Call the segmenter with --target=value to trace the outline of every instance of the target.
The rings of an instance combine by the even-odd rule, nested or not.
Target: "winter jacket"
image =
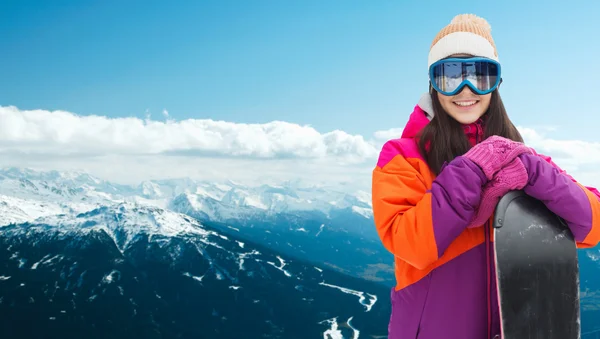
[[[487,180],[480,168],[469,160],[461,156],[448,163],[436,178],[419,152],[415,136],[430,121],[430,116],[422,107],[427,106],[420,103],[411,114],[400,138],[387,141],[381,150],[377,164],[372,173],[372,192],[374,219],[377,231],[384,247],[394,255],[396,284],[391,293],[392,310],[388,330],[390,339],[430,339],[449,338],[472,339],[495,338],[500,335],[500,328],[493,248],[492,217],[482,227],[466,228],[478,205],[482,189]],[[528,172],[528,182],[524,189],[526,193],[544,202],[547,207],[566,221],[573,233],[579,248],[594,247],[600,240],[600,193],[594,188],[584,187],[555,165],[550,158],[539,154],[525,154],[520,156]],[[479,121],[463,128],[472,144],[482,140],[483,124]]]

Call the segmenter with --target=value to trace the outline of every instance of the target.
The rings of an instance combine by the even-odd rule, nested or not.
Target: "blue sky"
[[[14,105],[22,109],[65,110],[84,115],[129,116],[144,117],[147,109],[156,119],[165,108],[174,119],[196,118],[259,123],[278,120],[310,125],[322,132],[338,129],[354,134],[371,135],[374,131],[401,126],[422,92],[427,89],[426,66],[427,52],[433,36],[458,13],[471,12],[485,17],[491,24],[505,73],[502,93],[514,122],[527,126],[558,125],[566,136],[594,140],[594,125],[599,122],[594,84],[600,73],[596,64],[600,49],[597,39],[600,23],[594,13],[600,12],[600,6],[597,1],[547,3],[506,1],[489,2],[457,1],[433,3],[428,1],[189,1],[170,2],[164,1],[3,1],[0,5],[0,75],[0,106]]]
[[[598,35],[600,4],[596,1],[574,1],[554,3],[527,1],[455,1],[434,3],[430,1],[259,1],[45,1],[17,0],[0,2],[0,147],[0,165],[56,168],[85,168],[110,177],[128,175],[131,180],[139,180],[141,172],[149,177],[225,175],[228,179],[237,176],[256,182],[256,176],[290,178],[300,174],[309,179],[357,181],[367,189],[382,137],[395,137],[403,126],[421,94],[427,90],[427,56],[432,39],[458,13],[474,13],[489,20],[503,67],[502,95],[511,119],[522,128],[528,142],[540,152],[559,158],[559,164],[586,182],[600,185],[596,169],[600,165],[599,110],[596,80],[600,78]],[[154,123],[145,126],[143,122],[149,112]],[[325,176],[323,160],[332,160]],[[261,162],[265,159],[278,159],[282,162]],[[131,155],[156,155],[153,159]],[[170,122],[162,114],[167,109]],[[249,127],[243,123],[264,124]]]

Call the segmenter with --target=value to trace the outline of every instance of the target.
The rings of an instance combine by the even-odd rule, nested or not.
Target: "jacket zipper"
[[[488,338],[492,339],[492,326],[491,293],[491,268],[490,247],[491,243],[490,234],[490,221],[488,220],[484,225],[485,236],[486,252],[486,279],[487,289],[486,287],[487,295],[487,312],[488,324],[487,328],[488,332]],[[481,124],[481,120],[476,123],[477,130],[476,135],[476,143],[480,142],[483,135],[483,130]]]

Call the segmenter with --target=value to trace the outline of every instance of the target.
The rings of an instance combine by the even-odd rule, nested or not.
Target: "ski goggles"
[[[460,92],[464,86],[469,86],[472,91],[479,95],[484,95],[492,92],[497,88],[501,80],[501,68],[499,63],[493,60],[485,58],[476,57],[472,58],[453,58],[443,59],[431,65],[429,72],[430,81],[434,89],[444,95],[451,96]]]

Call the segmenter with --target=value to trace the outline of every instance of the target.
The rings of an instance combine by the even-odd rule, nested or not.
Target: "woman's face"
[[[484,95],[478,95],[472,91],[467,85],[462,90],[462,91],[452,96],[446,96],[438,92],[437,91],[438,98],[445,111],[457,121],[462,124],[469,124],[478,120],[489,108],[491,99],[491,93]]]
[[[440,102],[445,111],[457,121],[462,124],[469,124],[478,120],[489,108],[491,100],[491,93],[484,95],[478,95],[472,91],[468,86],[465,86],[462,91],[453,96],[446,96],[437,92],[437,95]],[[454,54],[449,57],[473,57],[469,54]]]

